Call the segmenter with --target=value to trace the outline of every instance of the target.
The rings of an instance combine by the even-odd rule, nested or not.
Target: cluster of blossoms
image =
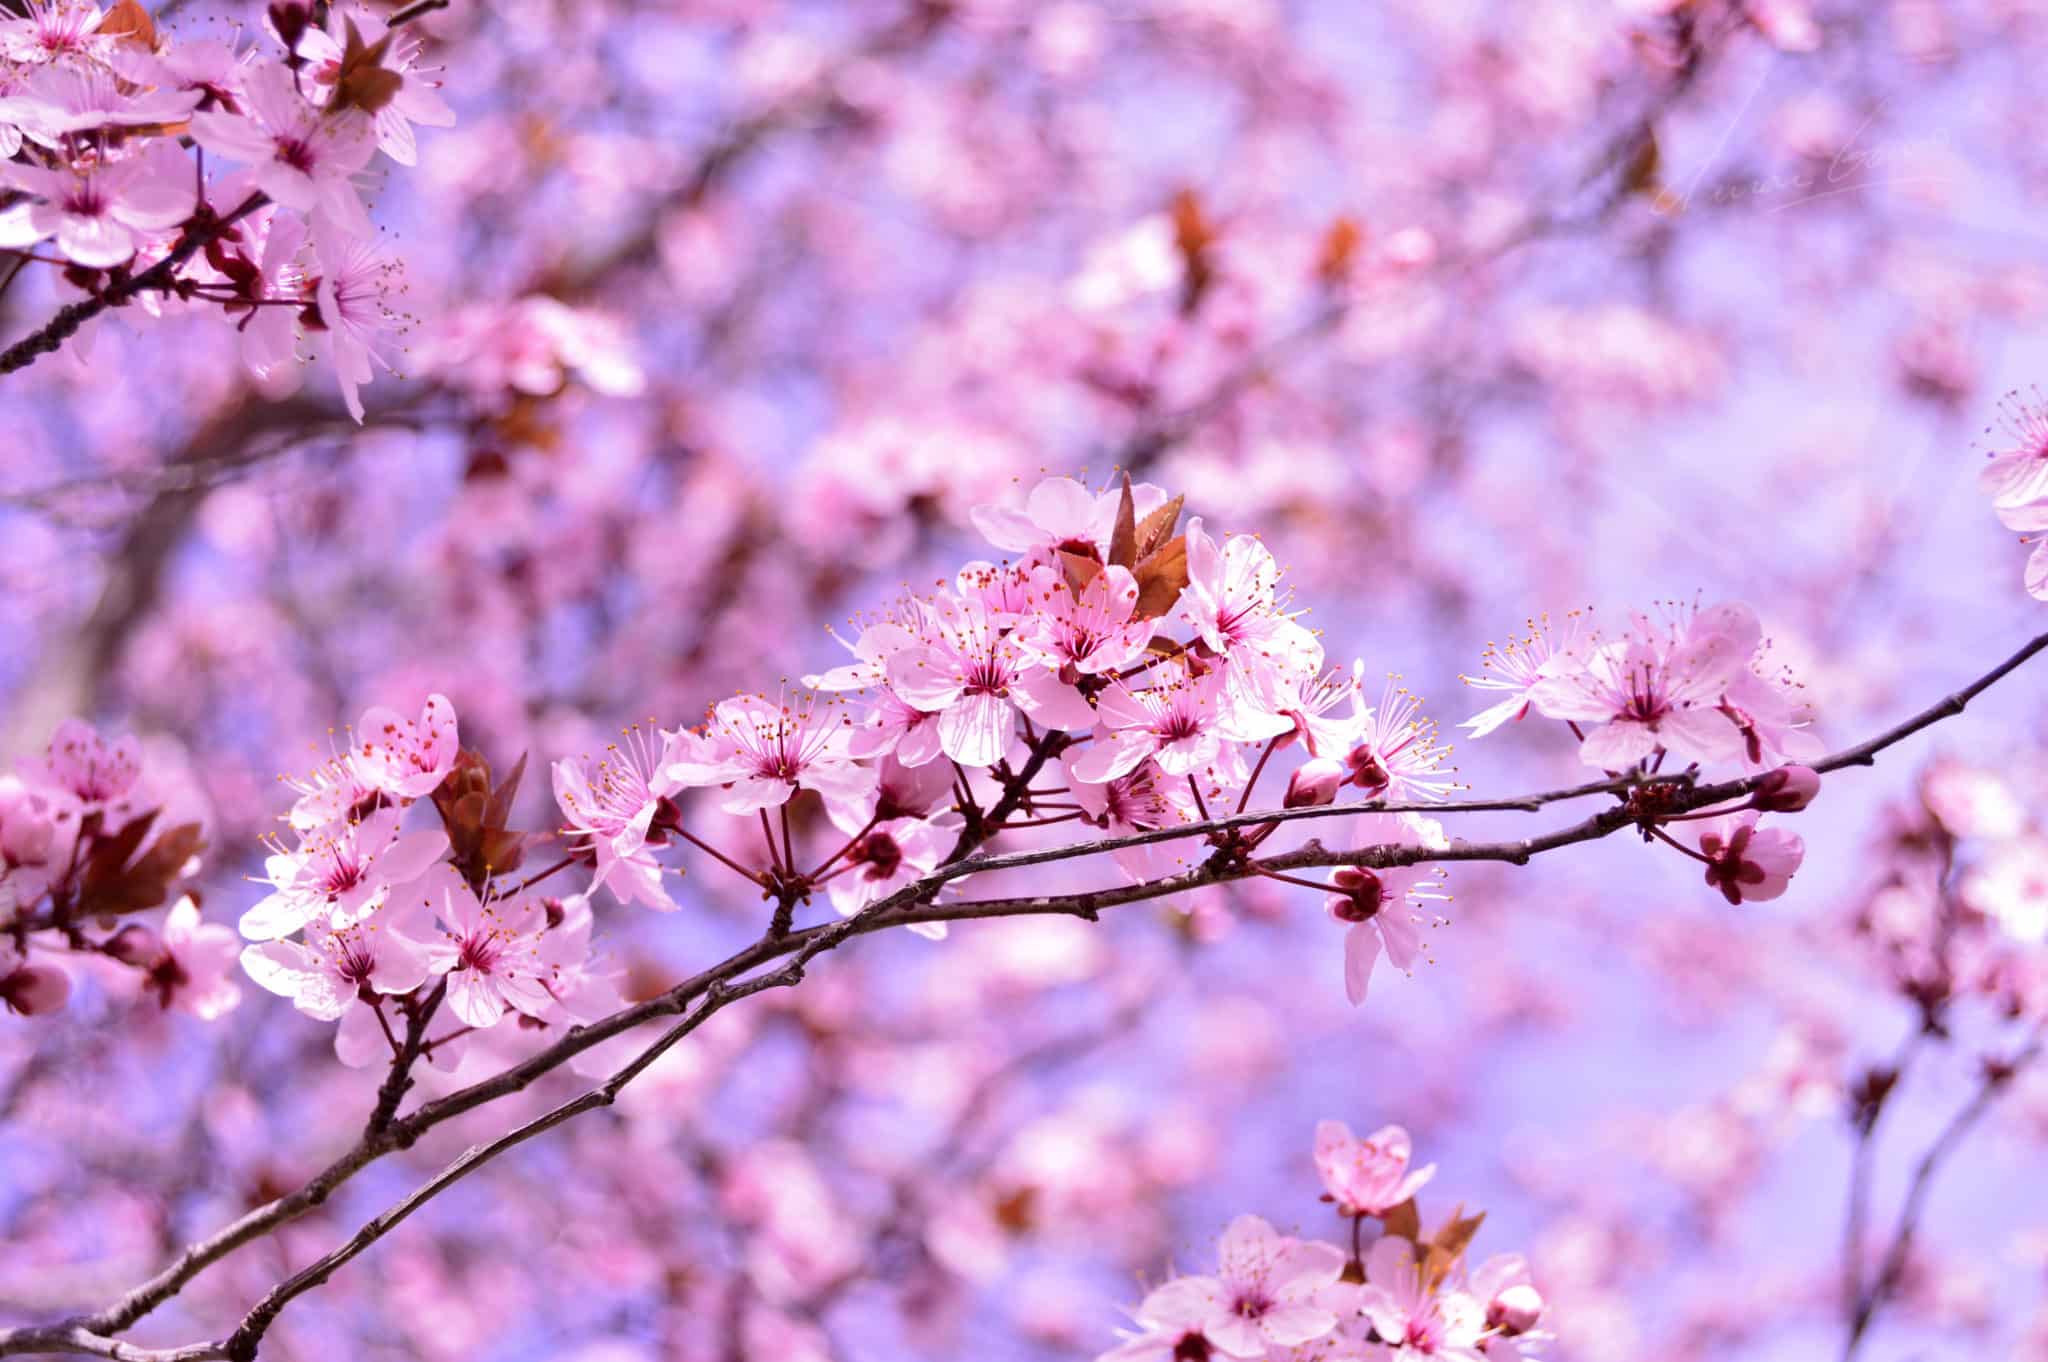
[[[323,29],[306,0],[283,0],[268,7],[263,39],[248,46],[211,39],[173,43],[135,0],[102,11],[88,0],[28,0],[26,16],[0,22],[0,250],[58,266],[65,288],[117,303],[139,292],[150,312],[215,308],[238,327],[246,366],[262,381],[281,376],[304,338],[330,360],[350,411],[361,420],[360,385],[369,381],[396,320],[383,302],[394,265],[376,246],[359,179],[379,152],[401,166],[416,163],[414,124],[445,126],[454,120],[412,34],[356,7],[332,6]],[[224,160],[242,169],[208,178]]]
[[[2035,545],[2026,565],[2024,579],[2027,592],[2037,599],[2048,600],[2048,404],[2036,390],[2028,397],[2016,392],[2007,394],[2000,407],[1999,421],[1986,435],[2001,437],[1980,477],[1981,489],[1991,497],[1994,511],[2004,526],[2022,533],[2022,542]]]
[[[22,762],[16,775],[0,775],[0,1010],[30,1016],[57,1012],[69,1000],[75,970],[107,961],[160,1005],[211,1020],[232,1008],[241,996],[233,977],[235,938],[231,929],[201,921],[197,899],[186,887],[199,871],[204,832],[199,821],[178,821],[195,797],[171,769],[146,768],[141,744],[132,736],[109,742],[81,719],[60,723],[42,757]],[[137,919],[172,902],[155,928]]]
[[[1555,634],[1548,620],[1531,622],[1526,636],[1489,648],[1482,661],[1486,675],[1464,678],[1475,688],[1504,692],[1504,698],[1462,723],[1476,738],[1533,713],[1569,723],[1582,761],[1612,775],[1644,778],[1630,800],[1645,835],[1702,862],[1706,881],[1733,903],[1774,899],[1784,892],[1805,855],[1801,837],[1781,828],[1758,826],[1761,813],[1802,810],[1819,792],[1819,776],[1807,765],[1825,751],[1812,729],[1812,710],[1787,672],[1770,664],[1768,641],[1752,608],[1737,602],[1702,608],[1694,603],[1672,602],[1655,617],[1637,611],[1621,637],[1605,637],[1575,611]],[[1705,765],[1731,762],[1764,775],[1760,788],[1740,805],[1664,815],[1658,807]],[[1663,829],[1666,822],[1692,822],[1692,846],[1683,845]],[[1655,780],[1669,758],[1687,764],[1677,779]]]
[[[389,1007],[422,1030],[422,1051],[431,1062],[452,1066],[470,1049],[467,1039],[511,1016],[524,1017],[529,1038],[603,1014],[620,1004],[613,978],[592,968],[587,897],[544,898],[510,876],[523,862],[527,839],[505,827],[520,772],[494,787],[483,759],[458,747],[455,710],[445,697],[433,695],[414,720],[382,707],[365,712],[345,751],[304,779],[289,818],[292,841],[278,840],[265,862],[265,881],[272,890],[240,920],[243,968],[255,982],[319,1021],[339,1021],[335,1051],[349,1066],[363,1066],[397,1042]],[[443,1000],[454,1019],[427,1030]],[[422,805],[437,815],[431,826],[411,812]]]
[[[1436,1172],[1434,1165],[1412,1168],[1410,1136],[1399,1126],[1387,1126],[1360,1140],[1343,1123],[1324,1121],[1317,1128],[1313,1158],[1328,1201],[1349,1225],[1349,1251],[1329,1242],[1281,1234],[1257,1215],[1242,1215],[1225,1230],[1218,1246],[1218,1270],[1212,1274],[1175,1276],[1150,1292],[1133,1313],[1138,1329],[1098,1362],[1222,1362],[1227,1358],[1269,1362],[1404,1362],[1408,1359],[1485,1362],[1536,1356],[1551,1335],[1541,1327],[1546,1306],[1521,1255],[1496,1255],[1471,1268],[1465,1253],[1485,1217],[1458,1211],[1427,1233],[1414,1197]],[[1378,1222],[1375,1238],[1365,1238],[1368,1220]]]

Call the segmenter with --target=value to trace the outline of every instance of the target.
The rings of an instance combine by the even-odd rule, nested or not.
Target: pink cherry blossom
[[[1334,920],[1350,925],[1345,938],[1344,978],[1347,996],[1354,1007],[1364,1001],[1370,976],[1383,947],[1393,966],[1406,971],[1423,948],[1423,927],[1443,921],[1426,916],[1420,906],[1433,901],[1448,901],[1440,866],[1401,866],[1384,868],[1342,867],[1332,871],[1326,909]],[[1437,822],[1412,814],[1368,814],[1359,819],[1358,844],[1443,848],[1449,844]]]
[[[1121,490],[1093,493],[1072,478],[1051,476],[1035,484],[1021,510],[996,504],[973,506],[970,517],[976,529],[995,547],[1020,554],[1041,554],[1060,548],[1102,562],[1114,527]],[[1150,484],[1133,484],[1134,516],[1140,520],[1166,502],[1166,491]]]
[[[721,806],[728,813],[742,814],[784,805],[801,789],[815,790],[829,799],[857,799],[872,785],[873,771],[856,763],[850,749],[852,722],[839,702],[807,692],[772,700],[762,695],[740,695],[715,705],[702,732],[686,731],[673,736],[662,778],[676,788],[725,787]]]
[[[1691,831],[1706,862],[1705,881],[1722,893],[1729,903],[1772,900],[1783,894],[1804,857],[1804,844],[1799,835],[1780,828],[1758,828],[1758,814],[1750,809],[1697,823]]]
[[[377,146],[401,166],[418,164],[414,124],[436,127],[453,126],[456,117],[439,93],[440,82],[429,77],[439,69],[419,66],[420,44],[417,34],[409,29],[389,30],[382,19],[364,8],[336,5],[330,10],[327,30],[309,29],[302,37],[297,53],[308,62],[308,74],[318,87],[331,87],[340,72],[347,24],[354,23],[364,45],[373,46],[389,33],[392,38],[379,65],[384,69],[403,78],[391,100],[374,115]]]
[[[201,922],[197,902],[189,895],[180,899],[164,920],[158,955],[145,966],[145,986],[164,1008],[175,1007],[203,1020],[214,1020],[234,1008],[243,996],[234,976],[240,943],[234,930],[224,925]]]
[[[265,880],[273,891],[245,913],[239,924],[241,934],[254,941],[284,937],[318,918],[335,928],[349,927],[368,918],[389,899],[394,889],[418,879],[449,849],[447,833],[438,827],[406,833],[401,831],[402,810],[384,807],[362,818],[309,831],[294,850],[276,849],[265,861]]]
[[[664,871],[651,852],[668,841],[665,834],[654,829],[655,818],[663,812],[666,799],[681,787],[668,773],[669,758],[677,744],[659,741],[638,726],[627,728],[620,743],[611,744],[602,758],[564,758],[553,765],[553,788],[558,805],[570,823],[570,835],[583,839],[596,859],[592,888],[607,884],[620,902],[640,902],[664,912],[678,907],[664,885]]]
[[[376,135],[370,119],[355,110],[325,111],[309,102],[283,64],[256,64],[242,83],[247,105],[240,113],[217,109],[192,114],[192,137],[207,150],[250,166],[255,184],[275,202],[350,236],[368,239],[373,230],[352,177],[366,166],[376,149]]]
[[[828,878],[828,891],[834,907],[844,916],[852,916],[933,870],[952,844],[956,831],[924,819],[900,818],[882,821],[854,838],[842,859],[843,867]],[[946,936],[945,923],[913,924],[911,930],[935,940]]]
[[[1137,582],[1127,569],[1111,565],[1099,571],[1077,592],[1071,590],[1061,569],[1041,566],[1029,577],[1029,590],[1036,607],[1016,634],[1026,653],[1066,677],[1113,673],[1142,659],[1154,628],[1152,620],[1131,618],[1140,594]]]
[[[1433,1289],[1423,1278],[1412,1241],[1392,1234],[1375,1241],[1366,1258],[1367,1284],[1360,1296],[1360,1308],[1381,1338],[1391,1343],[1393,1359],[1430,1358],[1445,1362],[1485,1362],[1481,1346],[1486,1326],[1485,1307],[1468,1295],[1453,1289]]]
[[[363,714],[354,733],[350,761],[356,776],[366,787],[398,799],[413,800],[432,794],[453,767],[459,752],[455,709],[444,695],[429,695],[417,720],[408,719],[389,708],[374,707]]]
[[[945,755],[969,768],[986,768],[1005,757],[1016,734],[1020,715],[1047,727],[1072,730],[1090,725],[1095,714],[1076,689],[1034,660],[983,603],[942,594],[928,602],[930,642],[893,653],[887,662],[889,688],[910,706],[939,715],[939,744]]]
[[[1209,1334],[1224,1351],[1242,1357],[1261,1357],[1265,1348],[1297,1346],[1329,1332],[1336,1326],[1337,1316],[1316,1302],[1319,1293],[1339,1280],[1345,1255],[1332,1245],[1280,1235],[1264,1220],[1251,1214],[1234,1219],[1220,1240],[1216,1298],[1221,1312],[1208,1323]]]
[[[509,1008],[539,1018],[556,1002],[564,971],[582,966],[588,941],[576,932],[550,930],[549,913],[537,898],[522,896],[504,900],[493,895],[481,899],[465,886],[444,888],[440,913],[442,939],[427,946],[427,958],[433,971],[446,977],[449,1009],[465,1024],[479,1028],[493,1027]]]
[[[1411,1168],[1412,1144],[1407,1131],[1398,1125],[1386,1125],[1364,1139],[1355,1138],[1346,1123],[1327,1119],[1316,1126],[1313,1158],[1324,1187],[1342,1213],[1353,1216],[1382,1214],[1411,1199],[1436,1174],[1436,1164]]]
[[[1099,784],[1130,773],[1149,759],[1169,776],[1188,776],[1216,760],[1226,740],[1253,741],[1275,737],[1293,730],[1293,721],[1284,716],[1235,708],[1226,692],[1227,678],[1219,667],[1196,674],[1174,664],[1147,675],[1153,684],[1136,687],[1120,681],[1102,694],[1097,705],[1105,733],[1071,765],[1077,780]]]
[[[384,302],[397,262],[377,243],[327,228],[316,218],[313,236],[321,271],[314,292],[318,323],[308,323],[314,344],[329,359],[350,415],[360,424],[366,415],[359,389],[372,380],[376,367],[391,368],[383,352],[388,336],[397,329],[397,319]]]
[[[1452,749],[1438,742],[1436,722],[1421,716],[1421,700],[1389,677],[1378,705],[1365,714],[1355,743],[1343,752],[1350,782],[1370,797],[1398,800],[1442,800],[1458,788],[1453,769],[1443,766]]]
[[[1214,1359],[1231,1356],[1210,1331],[1218,1316],[1216,1282],[1208,1278],[1178,1277],[1150,1291],[1133,1315],[1143,1331],[1098,1357],[1097,1362],[1186,1362],[1190,1359]],[[1265,1356],[1263,1346],[1252,1356]]]
[[[1720,706],[1730,686],[1744,673],[1761,640],[1760,625],[1747,605],[1729,604],[1697,611],[1677,608],[1662,626],[1638,613],[1626,638],[1591,647],[1580,662],[1538,683],[1529,694],[1537,709],[1549,717],[1599,725],[1581,744],[1581,759],[1590,765],[1613,771],[1632,767],[1662,749],[1682,758],[1702,762],[1728,759],[1740,754],[1744,737]]]
[[[2048,406],[2037,389],[2024,394],[2017,391],[2007,393],[1999,404],[1997,423],[1987,434],[1999,437],[2000,445],[1990,452],[1990,461],[1979,475],[1980,486],[2001,513],[2048,499]]]
[[[1574,610],[1567,615],[1568,631],[1562,641],[1553,641],[1549,617],[1527,620],[1528,633],[1503,645],[1488,644],[1480,662],[1489,675],[1460,677],[1466,684],[1476,689],[1505,692],[1504,699],[1458,724],[1475,738],[1482,737],[1509,722],[1519,721],[1527,715],[1533,703],[1532,694],[1540,683],[1580,664],[1577,648],[1582,612]]]
[[[1180,597],[1179,616],[1214,652],[1229,657],[1240,672],[1269,667],[1311,675],[1322,666],[1323,649],[1312,633],[1281,608],[1278,592],[1281,570],[1270,552],[1256,536],[1232,535],[1219,547],[1197,517],[1190,519],[1186,532],[1189,584]]]

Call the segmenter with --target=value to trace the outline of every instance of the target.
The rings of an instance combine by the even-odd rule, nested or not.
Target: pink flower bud
[[[0,1006],[24,1016],[44,1015],[58,1011],[66,1004],[70,990],[70,980],[62,971],[47,965],[23,963],[0,979]]]
[[[1488,1305],[1488,1324],[1509,1335],[1524,1334],[1535,1328],[1545,1308],[1545,1301],[1534,1287],[1525,1282],[1507,1287],[1498,1293]]]
[[[122,963],[137,967],[146,967],[155,963],[163,953],[163,943],[153,931],[139,924],[130,924],[119,931],[105,945],[106,953]]]
[[[1819,795],[1821,776],[1808,766],[1788,765],[1768,772],[1762,778],[1753,796],[1752,805],[1759,810],[1782,812],[1798,811],[1808,806]]]
[[[1333,804],[1337,792],[1348,776],[1348,768],[1343,761],[1327,757],[1310,760],[1293,773],[1282,805],[1287,808],[1318,807]]]
[[[1338,921],[1355,924],[1371,920],[1380,910],[1384,897],[1384,890],[1379,877],[1368,867],[1340,867],[1332,876],[1331,885],[1335,892],[1326,901],[1326,906],[1332,917]]]

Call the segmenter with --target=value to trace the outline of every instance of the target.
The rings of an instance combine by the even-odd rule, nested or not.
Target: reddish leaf
[[[1135,618],[1146,619],[1161,617],[1172,609],[1189,580],[1184,536],[1176,536],[1139,563],[1135,573],[1140,590],[1139,598],[1133,613]]]
[[[1153,554],[1172,537],[1185,500],[1184,496],[1177,495],[1148,515],[1136,528],[1134,553],[1137,560],[1141,561]]]
[[[1110,542],[1108,560],[1110,564],[1127,568],[1133,567],[1138,560],[1136,527],[1132,487],[1129,475],[1125,474],[1122,479],[1121,493],[1115,522]]]

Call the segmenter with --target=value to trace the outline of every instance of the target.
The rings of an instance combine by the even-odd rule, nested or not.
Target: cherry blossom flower
[[[939,715],[939,742],[944,754],[966,767],[985,768],[1004,758],[1014,740],[1020,713],[1048,727],[1072,730],[1089,726],[1095,717],[1085,698],[1051,671],[1037,664],[982,603],[944,594],[930,601],[931,641],[895,652],[886,663],[889,688],[910,706]]]
[[[1364,733],[1369,713],[1363,704],[1359,681],[1363,664],[1356,661],[1348,671],[1335,667],[1302,675],[1276,670],[1271,673],[1273,684],[1252,707],[1288,718],[1293,724],[1292,737],[1301,742],[1311,758],[1324,759],[1346,752]]]
[[[1072,478],[1051,476],[1034,485],[1022,510],[994,504],[973,506],[969,516],[977,530],[995,547],[1020,554],[1043,554],[1059,548],[1099,562],[1114,528],[1122,490],[1093,493]],[[1165,490],[1151,484],[1133,484],[1134,515],[1141,520],[1168,500]]]
[[[22,947],[13,936],[0,935],[0,1008],[24,1016],[46,1015],[61,1010],[70,996],[70,976],[54,965],[30,960]]]
[[[1280,608],[1278,593],[1280,569],[1272,554],[1256,536],[1232,535],[1219,547],[1197,517],[1190,519],[1186,532],[1189,584],[1181,596],[1178,615],[1215,652],[1231,658],[1233,666],[1243,672],[1269,667],[1311,675],[1321,667],[1324,652],[1313,634]]]
[[[1705,879],[1731,903],[1773,900],[1784,893],[1803,859],[1804,845],[1799,835],[1779,828],[1758,829],[1756,811],[1746,810],[1699,822],[1691,829],[1706,863]]]
[[[1085,780],[1073,771],[1077,757],[1063,757],[1067,772],[1069,794],[1082,809],[1085,820],[1115,838],[1186,821],[1182,809],[1167,800],[1161,787],[1167,780],[1159,766],[1143,762],[1123,774],[1098,783]],[[1137,883],[1175,870],[1175,858],[1185,853],[1168,841],[1118,849],[1111,854],[1123,873]]]
[[[349,759],[356,776],[367,788],[407,801],[431,795],[453,767],[459,753],[455,709],[444,695],[429,695],[416,721],[380,705],[365,712],[356,729]]]
[[[1127,774],[1149,759],[1170,776],[1186,776],[1216,761],[1225,740],[1257,741],[1291,732],[1295,724],[1291,718],[1270,713],[1234,710],[1226,693],[1227,679],[1220,667],[1195,675],[1182,668],[1169,668],[1168,679],[1138,689],[1120,681],[1101,694],[1098,713],[1105,731],[1070,767],[1076,779],[1098,784]]]
[[[68,858],[68,847],[58,846],[59,830],[66,823],[75,828],[76,819],[53,808],[50,792],[32,788],[15,776],[0,776],[0,927],[6,927],[21,910],[37,901]]]
[[[44,67],[31,76],[20,93],[0,99],[0,119],[13,123],[31,140],[50,148],[60,147],[67,136],[111,129],[129,129],[182,122],[201,98],[198,93],[174,90],[144,91],[122,88],[108,70],[53,65]],[[172,146],[159,142],[151,144],[151,151],[169,151],[168,160],[185,167],[185,190],[194,191],[188,165]],[[186,213],[190,212],[195,193],[186,193]]]
[[[86,56],[98,56],[109,43],[97,33],[106,15],[95,5],[77,0],[26,0],[26,15],[0,21],[0,55],[10,60],[32,65]]]
[[[108,744],[89,723],[75,717],[62,721],[54,731],[43,762],[26,767],[24,773],[75,799],[84,810],[127,806],[141,795],[141,747],[132,734]]]
[[[1990,461],[1980,473],[1980,486],[2001,513],[2048,499],[2048,405],[2037,390],[2026,395],[2016,391],[2007,393],[1999,403],[1997,425],[1986,434],[2002,433],[2003,444],[1990,453]]]
[[[856,837],[842,859],[846,868],[830,875],[827,892],[840,915],[850,917],[933,870],[952,843],[954,832],[925,819],[901,818],[882,821]],[[936,940],[946,936],[945,923],[913,923],[909,930]]]
[[[1360,1295],[1360,1308],[1381,1338],[1391,1344],[1395,1359],[1429,1358],[1444,1362],[1485,1362],[1481,1346],[1486,1326],[1485,1308],[1472,1297],[1454,1289],[1434,1290],[1424,1280],[1410,1240],[1389,1234],[1376,1241],[1365,1258],[1367,1284]]]
[[[663,778],[679,789],[721,785],[728,791],[720,806],[728,813],[743,814],[784,805],[801,789],[813,789],[829,799],[857,799],[873,782],[873,771],[857,763],[849,750],[852,724],[835,703],[808,692],[793,699],[742,695],[720,702],[711,712],[704,733],[687,731],[674,735]]]
[[[372,1007],[362,1002],[367,994],[400,995],[419,987],[430,975],[429,946],[409,927],[410,912],[383,912],[361,925],[336,931],[317,921],[308,924],[304,941],[274,940],[244,947],[240,958],[243,969],[258,986],[291,1000],[298,1011],[317,1020],[343,1022],[336,1038],[337,1054],[353,1068],[367,1064],[386,1043]]]
[[[221,924],[202,923],[196,901],[189,895],[182,897],[165,918],[156,957],[145,966],[145,986],[164,1008],[176,1007],[202,1020],[213,1020],[237,1006],[242,993],[234,978],[239,944],[235,931]]]
[[[1109,566],[1096,573],[1078,592],[1070,590],[1063,572],[1053,567],[1040,567],[1029,576],[1030,594],[1037,608],[1028,615],[1016,634],[1026,653],[1066,678],[1113,673],[1141,659],[1155,629],[1152,620],[1131,618],[1140,594],[1136,580],[1126,568]]]
[[[440,917],[443,940],[426,947],[432,970],[447,977],[449,1009],[465,1024],[479,1028],[493,1027],[509,1008],[539,1018],[555,1003],[563,972],[581,966],[588,941],[574,932],[550,931],[549,914],[541,901],[531,897],[504,899],[489,894],[483,900],[464,886],[443,889]]]
[[[443,128],[454,124],[456,116],[439,93],[440,81],[429,79],[430,68],[419,67],[420,44],[417,35],[408,29],[390,30],[381,18],[364,8],[335,6],[330,10],[327,30],[309,29],[302,36],[296,53],[308,62],[307,72],[318,87],[330,88],[339,76],[345,49],[346,24],[354,23],[364,45],[372,48],[389,34],[391,39],[378,66],[401,77],[401,85],[374,117],[377,146],[396,162],[409,167],[418,164],[414,124]]]
[[[296,86],[292,72],[281,64],[257,64],[242,82],[247,106],[240,114],[221,108],[192,114],[191,136],[207,150],[250,166],[256,186],[275,202],[358,239],[371,237],[373,230],[352,177],[366,166],[376,149],[376,134],[369,119],[354,109],[327,112],[309,103]]]
[[[1761,811],[1778,812],[1794,812],[1808,807],[1819,794],[1821,787],[1821,776],[1810,767],[1795,764],[1781,767],[1768,772],[1762,777],[1752,798],[1753,806]]]
[[[1170,1280],[1148,1294],[1133,1315],[1144,1331],[1099,1357],[1097,1362],[1201,1362],[1231,1356],[1209,1330],[1218,1316],[1216,1282],[1209,1278],[1183,1277]],[[1263,1346],[1251,1356],[1264,1356]]]
[[[1368,796],[1395,799],[1442,800],[1459,786],[1443,763],[1452,749],[1436,741],[1436,723],[1420,716],[1421,700],[1397,684],[1398,678],[1389,677],[1379,705],[1365,715],[1357,740],[1344,754],[1349,780]]]
[[[339,929],[365,920],[386,902],[395,887],[416,881],[449,849],[447,833],[439,827],[401,834],[401,809],[384,807],[357,820],[314,830],[292,851],[277,850],[265,861],[265,880],[274,890],[241,917],[240,932],[252,941],[284,937],[318,918]]]
[[[1219,1244],[1220,1271],[1214,1280],[1218,1314],[1207,1323],[1208,1334],[1225,1352],[1244,1357],[1260,1357],[1268,1347],[1288,1347],[1305,1343],[1336,1328],[1337,1316],[1316,1302],[1317,1293],[1337,1282],[1343,1270],[1344,1254],[1331,1245],[1279,1235],[1265,1220],[1251,1214],[1238,1217],[1226,1230]]]
[[[1532,703],[1548,717],[1603,725],[1587,735],[1581,746],[1581,760],[1608,771],[1627,769],[1662,749],[1688,760],[1709,761],[1732,758],[1742,751],[1743,736],[1720,706],[1725,692],[1746,669],[1761,640],[1760,625],[1747,605],[1727,604],[1697,611],[1678,609],[1663,629],[1638,613],[1627,638],[1593,647],[1578,664],[1540,682],[1530,692]]]
[[[1793,686],[1788,679],[1782,685],[1761,675],[1752,667],[1739,671],[1730,682],[1720,702],[1720,710],[1735,727],[1743,742],[1742,759],[1752,769],[1818,760],[1825,752],[1825,746],[1811,730],[1813,715],[1811,706],[1787,693]]]
[[[591,888],[608,884],[619,902],[640,902],[664,912],[678,908],[664,885],[664,871],[651,852],[667,842],[666,836],[654,830],[655,819],[679,784],[668,775],[668,758],[674,743],[659,744],[638,726],[626,729],[623,743],[610,744],[605,756],[593,763],[588,758],[566,758],[553,764],[553,786],[556,799],[570,825],[570,836],[584,839],[595,857],[596,869]]]
[[[1411,1168],[1412,1144],[1407,1131],[1398,1125],[1386,1125],[1364,1139],[1355,1138],[1346,1123],[1326,1119],[1315,1127],[1314,1160],[1320,1179],[1341,1214],[1378,1216],[1411,1199],[1435,1174],[1436,1164]]]
[[[390,276],[398,268],[396,262],[375,242],[323,230],[316,219],[313,244],[322,271],[314,288],[317,319],[305,321],[315,346],[329,359],[350,415],[360,424],[366,415],[359,389],[373,379],[375,367],[391,368],[381,351],[388,334],[397,328],[397,319],[384,303]]]
[[[1458,724],[1476,738],[1485,736],[1504,724],[1525,718],[1533,704],[1532,693],[1540,683],[1580,663],[1576,650],[1582,611],[1568,613],[1569,630],[1562,642],[1553,642],[1548,617],[1528,620],[1528,633],[1503,645],[1487,644],[1480,663],[1489,676],[1460,676],[1465,683],[1475,689],[1506,692],[1504,699]]]
[[[1443,873],[1439,867],[1406,866],[1381,868],[1341,867],[1331,873],[1332,892],[1325,904],[1333,919],[1350,925],[1345,942],[1345,982],[1347,997],[1354,1006],[1364,1002],[1370,977],[1382,947],[1393,966],[1406,971],[1423,947],[1422,930],[1427,925],[1441,925],[1442,919],[1429,919],[1419,909],[1423,903],[1450,899],[1442,889]],[[1449,845],[1438,823],[1412,814],[1367,814],[1360,819],[1359,845],[1411,845],[1440,849]]]
[[[1491,1360],[1522,1356],[1525,1348],[1549,1338],[1538,1329],[1547,1304],[1533,1283],[1528,1262],[1521,1254],[1496,1254],[1472,1272],[1464,1292],[1484,1307],[1486,1328],[1492,1336],[1482,1343],[1482,1352]]]
[[[2048,600],[2048,498],[1997,509],[1998,518],[2009,528],[2022,533],[2022,542],[2035,545],[2024,570],[2023,582],[2028,594],[2038,600]]]

